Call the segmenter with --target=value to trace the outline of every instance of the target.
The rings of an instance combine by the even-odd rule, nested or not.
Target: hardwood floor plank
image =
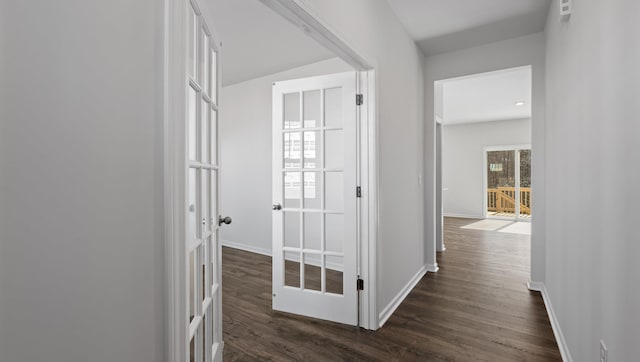
[[[383,328],[377,331],[368,331],[344,325],[273,311],[271,307],[271,259],[265,256],[223,247],[223,327],[225,344],[224,359],[230,361],[542,361],[562,361],[540,294],[527,290],[526,285],[529,275],[529,238],[523,235],[460,228],[478,220],[447,218],[445,222],[445,243],[448,251],[438,253],[439,273],[429,273],[420,281]],[[306,278],[305,282],[319,288],[319,281]],[[327,283],[341,279],[339,273],[329,278]],[[291,263],[293,268],[299,267],[298,263]],[[320,274],[310,266],[314,275]]]

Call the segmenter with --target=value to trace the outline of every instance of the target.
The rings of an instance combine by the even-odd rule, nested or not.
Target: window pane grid
[[[296,275],[296,286],[285,282],[286,286],[302,290],[318,290],[323,293],[335,293],[338,289],[334,284],[329,291],[327,273],[332,272],[332,283],[335,284],[335,270],[329,269],[328,260],[332,258],[332,269],[335,260],[340,260],[344,257],[341,244],[342,238],[335,237],[344,231],[342,225],[331,225],[332,231],[332,247],[327,246],[328,215],[343,217],[344,198],[343,175],[344,171],[340,162],[343,147],[342,140],[341,105],[331,105],[333,118],[330,126],[326,119],[328,106],[324,99],[339,100],[334,96],[341,93],[341,88],[333,88],[331,96],[327,96],[325,89],[284,94],[284,108],[282,128],[283,152],[283,180],[285,200],[283,211],[294,218],[285,218],[285,228],[293,226],[291,222],[295,219],[297,240],[285,237],[284,251],[285,261],[289,266],[293,266],[290,260],[297,259],[295,263]],[[314,236],[309,228],[314,227],[308,216],[314,214],[320,214],[319,237]],[[319,287],[309,273],[317,274],[318,267],[320,271]],[[328,133],[331,133],[330,146],[334,149],[329,151],[326,147]],[[332,167],[328,167],[327,152],[331,158]],[[327,188],[333,192],[327,195]],[[309,283],[313,280],[313,288]],[[316,204],[313,199],[318,199]]]

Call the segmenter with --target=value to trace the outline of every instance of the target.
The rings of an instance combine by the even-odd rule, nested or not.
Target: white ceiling
[[[388,0],[394,11],[409,33],[418,43],[426,55],[430,55],[498,41],[543,31],[545,25],[547,13],[551,0]]]
[[[531,117],[531,96],[532,84],[530,66],[510,69],[441,81],[436,85],[442,85],[442,106],[441,117],[444,125],[493,121],[522,119]],[[516,106],[517,101],[525,101],[523,106]]]
[[[216,32],[223,44],[221,54],[222,86],[229,85],[335,57],[331,52],[306,35],[299,29],[264,5],[258,0],[209,0],[212,9],[217,9],[212,13]]]

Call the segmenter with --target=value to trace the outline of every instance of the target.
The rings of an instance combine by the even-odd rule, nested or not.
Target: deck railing
[[[491,188],[487,190],[488,194],[488,211],[500,213],[504,212],[507,213],[515,213],[516,199],[515,201],[516,187],[498,187],[496,188]],[[531,215],[531,188],[520,187],[520,214]]]

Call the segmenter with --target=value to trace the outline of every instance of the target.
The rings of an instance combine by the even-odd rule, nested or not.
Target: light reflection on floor
[[[505,220],[485,219],[460,227],[466,229],[470,229],[488,231],[496,231],[505,233],[509,233],[525,235],[531,235],[531,222],[517,222]]]

